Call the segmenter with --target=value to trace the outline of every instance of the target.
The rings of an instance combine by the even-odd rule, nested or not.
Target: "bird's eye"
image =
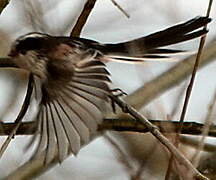
[[[23,54],[25,54],[26,51],[31,50],[38,50],[42,49],[43,41],[41,38],[34,38],[30,37],[32,38],[27,38],[23,40],[22,40],[17,44],[16,49],[18,51]]]

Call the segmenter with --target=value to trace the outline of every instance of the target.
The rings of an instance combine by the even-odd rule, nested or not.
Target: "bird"
[[[147,60],[153,60],[157,59],[162,60],[169,58],[174,54],[183,52],[181,50],[171,49],[162,47],[190,40],[205,35],[208,31],[205,27],[212,19],[200,16],[152,34],[142,37],[123,42],[109,44],[102,43],[92,40],[79,37],[53,36],[44,33],[32,32],[21,36],[13,42],[11,49],[8,55],[12,60],[15,67],[28,71],[34,78],[35,87],[41,95],[38,111],[35,121],[37,125],[37,129],[33,137],[32,142],[37,144],[32,157],[37,157],[40,153],[45,152],[45,157],[44,161],[47,165],[54,159],[57,152],[57,158],[60,163],[71,153],[75,155],[78,153],[82,146],[87,145],[97,133],[98,126],[103,120],[103,113],[109,105],[109,95],[111,91],[110,84],[111,83],[110,74],[106,68],[106,63],[110,61],[134,63],[141,63]]]

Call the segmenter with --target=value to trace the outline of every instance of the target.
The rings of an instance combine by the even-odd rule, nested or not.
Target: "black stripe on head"
[[[32,33],[25,35],[17,39],[15,46],[16,51],[20,53],[25,54],[27,51],[32,50],[38,51],[39,50],[46,49],[50,46],[49,43],[50,36],[49,36],[45,34],[35,33]]]

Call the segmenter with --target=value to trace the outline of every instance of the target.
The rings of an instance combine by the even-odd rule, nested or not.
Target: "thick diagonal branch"
[[[191,74],[196,57],[196,55],[193,55],[178,63],[167,71],[158,76],[151,81],[147,83],[142,87],[137,90],[133,93],[125,98],[126,102],[131,105],[137,109],[141,108],[165,92],[169,89],[175,87],[185,79]],[[202,53],[202,58],[200,62],[200,66],[198,67],[202,67],[215,60],[216,56],[216,41],[213,40],[213,41],[206,46]]]

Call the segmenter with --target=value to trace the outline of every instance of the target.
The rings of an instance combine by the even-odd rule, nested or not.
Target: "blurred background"
[[[164,147],[150,134],[107,132],[82,149],[80,153],[75,157],[71,156],[60,165],[58,165],[36,178],[40,180],[46,179],[53,180],[61,179],[86,180],[140,180],[142,179],[161,180],[165,179],[168,163],[168,154]],[[110,0],[98,0],[85,26],[81,35],[83,37],[96,40],[103,43],[109,43],[120,42],[139,37],[164,29],[177,23],[189,20],[197,16],[205,15],[208,4],[208,1],[200,0],[194,0],[186,1],[180,0],[176,1],[172,0],[138,0],[134,1],[126,0],[115,0],[130,16],[128,19]],[[86,1],[74,0],[49,0],[45,1],[41,0],[11,0],[0,16],[0,53],[1,57],[6,56],[12,42],[18,37],[28,32],[37,31],[48,33],[54,35],[68,35],[81,12]],[[108,63],[108,68],[112,75],[113,87],[117,87],[130,94],[140,87],[185,58],[185,56],[180,56],[175,62],[147,62],[142,65],[138,65],[114,63]],[[8,69],[0,71],[0,120],[6,122],[13,121],[18,113],[20,109],[26,91],[27,73]],[[189,105],[186,117],[186,121],[204,122],[206,115],[208,111],[208,107],[213,98],[216,91],[216,63],[213,61],[198,72],[192,96]],[[167,91],[161,96],[142,108],[141,112],[149,118],[161,120],[179,120],[185,94],[185,89],[189,83],[188,79],[176,87]],[[0,161],[0,179],[2,179],[27,161],[31,152],[25,152],[24,148],[30,138],[26,136],[17,136],[11,143]],[[198,49],[199,39],[173,46],[173,48],[177,48],[195,53]],[[209,27],[209,32],[207,38],[207,44],[215,40],[216,28],[215,24],[216,11],[212,11],[211,16],[213,20]],[[196,149],[182,144],[181,149],[185,152],[186,156],[191,157]],[[34,101],[25,118],[26,121],[31,119],[31,112],[35,111]],[[204,160],[213,154],[205,152],[203,155]],[[205,141],[215,144],[215,138],[209,138]],[[6,137],[0,137],[0,146],[4,141]],[[215,111],[213,111],[213,122],[214,124]],[[212,8],[215,9],[215,2]]]

